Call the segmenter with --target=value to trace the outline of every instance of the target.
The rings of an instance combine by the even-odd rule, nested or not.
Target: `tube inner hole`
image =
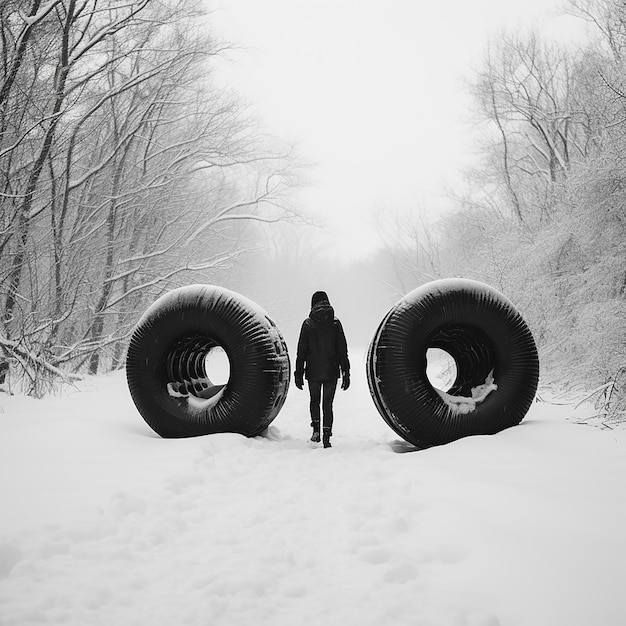
[[[492,342],[486,334],[478,328],[470,325],[451,324],[438,328],[428,345],[427,353],[435,349],[447,353],[455,364],[456,375],[452,383],[447,389],[439,387],[442,391],[447,391],[450,395],[461,396],[471,396],[472,389],[484,384],[486,380],[490,375],[496,378],[497,384],[497,358],[496,351]],[[432,382],[429,376],[429,381],[436,387]]]
[[[426,354],[427,363],[426,374],[431,385],[436,388],[447,392],[453,385],[457,377],[457,368],[455,360],[449,353],[442,349],[438,348],[428,348]]]
[[[230,362],[224,349],[218,345],[211,349],[206,355],[204,364],[205,368],[206,376],[214,385],[226,385],[230,377]]]
[[[226,386],[230,377],[230,362],[227,354],[223,347],[212,338],[199,336],[180,338],[169,352],[166,359],[167,385],[168,393],[173,397],[194,397],[204,399],[212,398]]]

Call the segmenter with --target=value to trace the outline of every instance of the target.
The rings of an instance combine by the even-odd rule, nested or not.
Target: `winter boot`
[[[319,421],[315,422],[316,421],[312,422],[313,429],[313,433],[310,441],[315,443],[320,442],[320,425]]]
[[[323,446],[324,448],[328,448],[332,447],[330,441],[331,432],[330,428],[324,428],[323,431]]]

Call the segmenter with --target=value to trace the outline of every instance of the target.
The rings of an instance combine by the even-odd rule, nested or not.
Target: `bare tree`
[[[518,221],[522,222],[538,214],[540,218],[551,212],[554,185],[566,178],[572,159],[586,157],[593,132],[588,123],[588,113],[576,98],[576,71],[579,61],[571,51],[543,43],[534,32],[524,36],[503,34],[488,50],[483,67],[478,74],[472,89],[484,118],[492,123],[496,134],[490,149],[497,154],[499,162],[498,177],[505,192],[504,197]]]
[[[378,225],[384,244],[384,253],[393,277],[392,282],[385,278],[387,270],[379,272],[379,280],[384,280],[387,285],[392,288],[399,298],[415,287],[428,281],[441,277],[441,247],[440,226],[433,220],[427,221],[419,209],[404,212],[384,212],[379,214]]]
[[[461,196],[460,211],[445,228],[447,245],[440,249],[449,272],[470,273],[502,288],[522,310],[539,344],[544,382],[597,390],[603,410],[622,420],[626,399],[623,387],[626,280],[626,183],[623,166],[626,155],[626,85],[623,72],[626,47],[626,10],[619,0],[571,0],[569,9],[593,26],[589,41],[568,49],[549,45],[534,35],[502,36],[489,50],[473,87],[482,116],[492,130],[484,159],[471,177],[479,192]]]
[[[28,354],[22,365],[46,363],[48,375],[67,365],[75,369],[87,364],[90,372],[119,363],[126,338],[139,312],[162,291],[187,280],[200,281],[223,269],[242,253],[240,231],[249,220],[270,222],[291,217],[286,191],[290,184],[287,153],[277,154],[258,142],[235,99],[214,87],[210,77],[212,60],[224,48],[199,28],[200,3],[179,1],[122,3],[115,0],[62,0],[47,3],[33,2],[27,15],[19,1],[0,7],[3,64],[0,79],[0,262],[0,338],[6,352]]]

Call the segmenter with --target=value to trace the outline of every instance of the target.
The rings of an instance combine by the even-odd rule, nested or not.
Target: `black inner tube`
[[[286,344],[279,330],[262,308],[239,294],[215,285],[191,285],[173,290],[163,295],[148,308],[137,323],[130,341],[126,361],[126,373],[131,396],[139,412],[151,428],[163,437],[189,437],[224,432],[240,433],[246,436],[257,436],[267,428],[283,406],[289,387],[290,363]],[[207,359],[218,350],[223,350],[228,360],[228,377],[226,382],[214,375],[212,368],[207,369]]]
[[[514,306],[505,296],[488,285],[467,279],[441,279],[418,287],[396,303],[381,322],[370,344],[367,359],[367,376],[371,395],[380,415],[396,433],[419,448],[445,444],[465,436],[494,434],[521,421],[532,403],[538,385],[539,365],[537,351],[531,332]],[[427,372],[427,353],[433,347],[447,353],[454,361],[456,368],[455,379],[449,389],[441,389],[432,383]]]

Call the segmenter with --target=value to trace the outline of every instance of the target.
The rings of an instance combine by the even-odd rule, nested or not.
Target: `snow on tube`
[[[290,365],[286,343],[273,322],[261,307],[237,293],[213,285],[192,285],[170,291],[155,301],[138,321],[129,344],[126,363],[127,381],[132,398],[139,412],[150,427],[164,438],[190,437],[223,432],[239,433],[248,436],[256,436],[266,429],[279,412],[286,398],[290,376]],[[228,357],[230,372],[226,384],[214,384],[207,374],[207,355],[220,346]]]
[[[378,411],[390,427],[402,438],[420,448],[444,444],[469,435],[493,434],[520,423],[533,402],[538,384],[539,364],[536,346],[530,330],[512,303],[494,288],[476,281],[463,279],[443,279],[428,283],[410,292],[391,309],[380,324],[370,344],[367,357],[367,375],[370,392]],[[450,388],[445,391],[435,388],[427,376],[427,351],[432,347],[448,352],[456,364],[456,377]]]

